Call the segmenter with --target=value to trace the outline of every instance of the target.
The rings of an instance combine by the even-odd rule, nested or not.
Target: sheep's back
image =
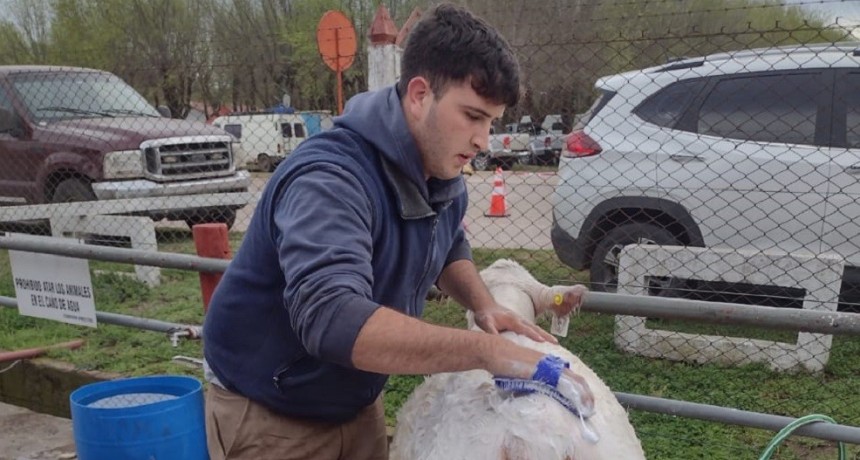
[[[413,393],[401,409],[391,450],[391,460],[424,460],[462,458],[477,459],[559,459],[582,460],[613,459],[644,459],[644,455],[626,413],[603,382],[575,356],[560,346],[547,343],[537,343],[525,337],[505,332],[506,337],[519,344],[547,353],[555,354],[569,361],[573,370],[585,378],[595,396],[596,414],[589,418],[589,422],[602,439],[596,444],[589,444],[582,435],[580,420],[551,398],[537,394],[515,397],[505,397],[496,389],[491,374],[482,370],[439,374],[428,377]]]

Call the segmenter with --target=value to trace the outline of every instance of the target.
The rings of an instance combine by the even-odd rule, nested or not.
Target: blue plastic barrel
[[[99,382],[83,386],[71,393],[70,398],[74,439],[79,460],[115,460],[119,459],[162,460],[186,459],[191,460],[209,460],[206,446],[202,384],[196,379],[184,376],[151,376]]]

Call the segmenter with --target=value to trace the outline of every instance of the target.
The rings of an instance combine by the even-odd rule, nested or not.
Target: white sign
[[[10,250],[9,255],[17,301],[20,314],[91,327],[96,327],[96,313],[88,260],[51,255]]]

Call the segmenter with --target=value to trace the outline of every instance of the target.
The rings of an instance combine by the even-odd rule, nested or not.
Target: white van
[[[303,116],[296,114],[264,113],[250,113],[248,114],[231,114],[216,118],[212,124],[223,129],[240,141],[237,155],[237,165],[243,165],[253,162],[264,171],[271,171],[309,135]]]

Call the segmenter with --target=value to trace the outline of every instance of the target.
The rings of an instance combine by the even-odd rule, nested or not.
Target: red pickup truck
[[[26,66],[0,66],[0,205],[52,203],[130,198],[163,197],[165,202],[180,196],[248,191],[250,176],[247,171],[236,169],[233,153],[233,138],[221,129],[201,123],[174,119],[154,108],[135,90],[115,75],[105,71],[70,67]],[[188,199],[188,207],[166,206],[161,210],[156,206],[133,213],[147,215],[155,219],[183,220],[190,225],[203,222],[222,222],[232,227],[240,203],[198,206]]]

